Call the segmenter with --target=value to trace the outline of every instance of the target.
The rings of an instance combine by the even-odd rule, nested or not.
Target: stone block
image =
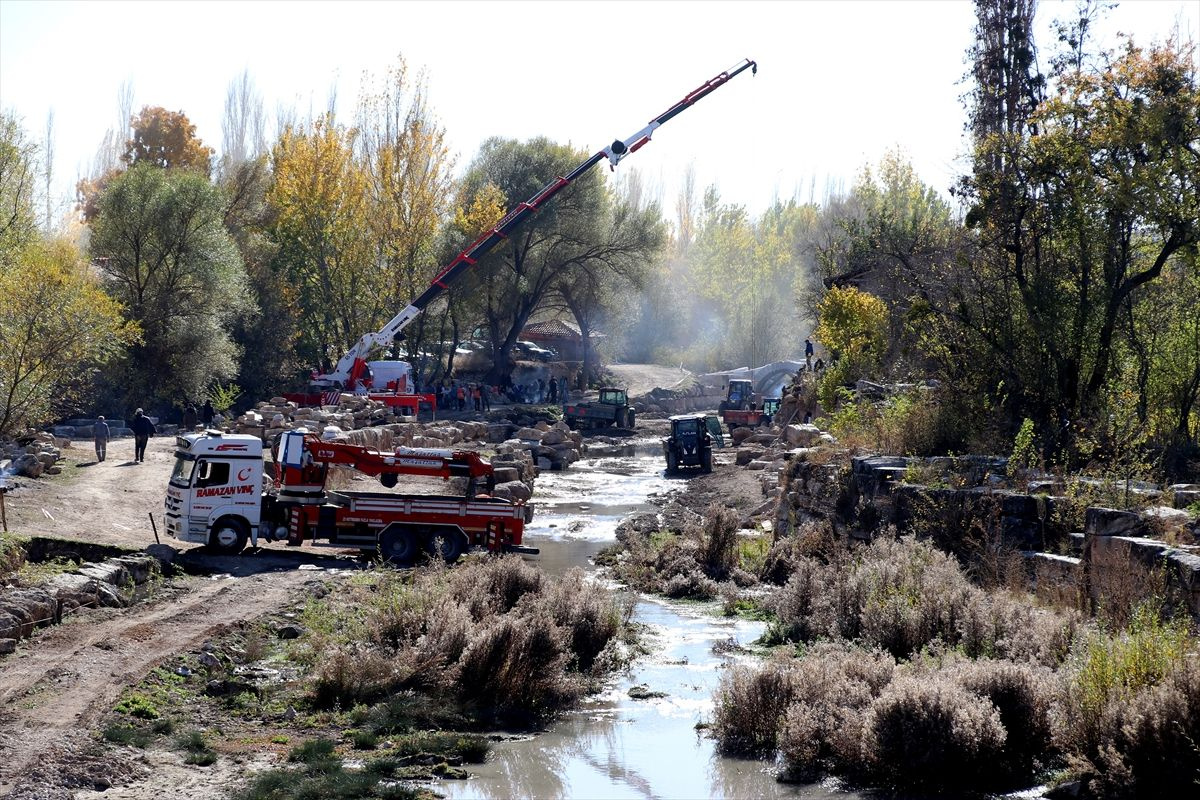
[[[1088,507],[1085,512],[1085,532],[1091,536],[1135,536],[1140,535],[1144,528],[1144,523],[1137,513],[1129,511],[1098,507]]]

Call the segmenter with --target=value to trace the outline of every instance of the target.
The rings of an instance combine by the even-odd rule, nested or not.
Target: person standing
[[[191,432],[195,429],[198,419],[197,411],[193,404],[187,404],[184,409],[182,416],[182,420],[181,427],[185,433]]]
[[[94,443],[98,463],[106,460],[106,449],[110,434],[110,430],[105,420],[105,416],[100,415],[93,427],[94,433]]]
[[[202,410],[202,418],[205,428],[207,429],[211,427],[215,413],[212,405],[211,400],[206,400]]]
[[[814,353],[814,346],[810,338],[806,337],[805,342],[805,356],[807,368],[811,370],[813,365],[812,360]]]
[[[143,409],[139,408],[135,411],[134,419],[130,422],[135,438],[135,463],[144,463],[145,451],[149,437],[157,432],[155,426],[148,416],[144,416]]]
[[[558,399],[558,382],[556,377],[552,376],[549,382],[549,395],[548,399],[550,403],[555,403]]]

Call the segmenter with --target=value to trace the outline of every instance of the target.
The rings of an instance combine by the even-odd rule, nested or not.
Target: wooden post
[[[152,527],[155,539],[157,544],[161,544],[157,531],[155,522],[153,512],[148,512],[148,514]]]
[[[2,524],[3,530],[4,532],[8,532],[4,500],[6,493],[6,489],[0,488],[0,524]]]

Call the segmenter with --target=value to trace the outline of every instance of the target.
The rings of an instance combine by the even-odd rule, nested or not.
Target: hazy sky
[[[17,112],[33,137],[43,137],[48,112],[53,110],[56,183],[65,197],[79,175],[87,173],[106,130],[116,124],[120,84],[132,81],[135,112],[146,104],[186,112],[205,143],[220,149],[224,99],[229,83],[248,68],[271,116],[282,105],[302,114],[322,110],[335,89],[342,120],[351,120],[363,72],[381,75],[400,53],[413,69],[425,69],[433,109],[444,125],[461,169],[488,135],[528,138],[539,134],[594,150],[630,135],[693,88],[747,56],[759,62],[757,78],[745,73],[663,127],[650,145],[625,161],[620,169],[637,168],[650,184],[662,185],[669,206],[688,163],[695,164],[698,186],[717,183],[724,199],[761,211],[777,195],[822,198],[829,183],[848,186],[861,167],[897,146],[911,159],[924,180],[943,192],[961,171],[965,53],[972,39],[973,5],[966,0],[866,2],[365,2],[64,2],[0,0],[0,108]],[[1130,32],[1141,44],[1163,38],[1177,24],[1195,40],[1200,6],[1195,1],[1133,0],[1111,12],[1101,29],[1102,40],[1112,46],[1116,30]],[[1051,43],[1050,20],[1071,13],[1075,4],[1042,1],[1038,29],[1043,65]]]

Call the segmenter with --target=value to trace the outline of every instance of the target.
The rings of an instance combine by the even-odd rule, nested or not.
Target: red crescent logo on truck
[[[237,474],[237,478],[239,482],[243,482],[247,480],[252,472],[252,468],[248,467],[241,469]]]
[[[247,449],[247,445],[228,444],[222,444],[215,447],[215,451],[219,452],[232,451],[244,451]]]

